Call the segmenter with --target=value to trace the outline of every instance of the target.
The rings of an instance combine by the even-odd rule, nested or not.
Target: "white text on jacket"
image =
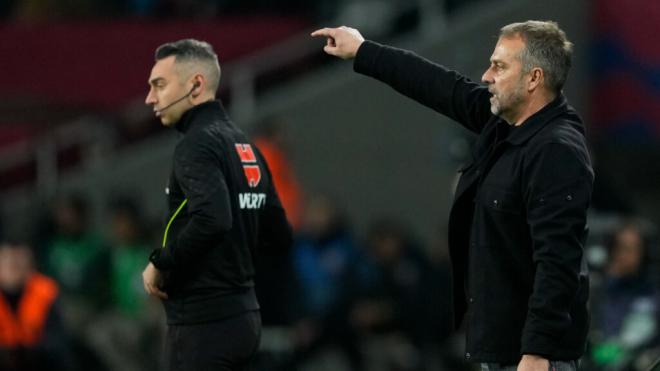
[[[260,208],[264,206],[266,201],[266,193],[239,193],[239,204],[241,209],[256,209]]]

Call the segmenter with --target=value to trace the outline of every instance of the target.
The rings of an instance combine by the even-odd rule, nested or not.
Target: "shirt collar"
[[[520,145],[532,138],[538,132],[547,125],[555,118],[562,115],[568,115],[574,121],[578,123],[582,126],[581,120],[577,114],[568,104],[566,98],[560,93],[556,98],[524,121],[521,125],[510,131],[506,141],[514,145]]]
[[[198,117],[206,116],[210,114],[219,115],[225,119],[227,115],[222,104],[219,100],[211,100],[195,106],[185,112],[175,126],[178,131],[185,133],[198,121],[204,122],[208,120],[197,120]]]

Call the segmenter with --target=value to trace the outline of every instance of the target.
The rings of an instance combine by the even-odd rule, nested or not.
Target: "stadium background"
[[[556,19],[575,44],[574,66],[564,92],[586,120],[597,177],[590,220],[591,235],[586,252],[592,267],[594,321],[586,369],[641,369],[659,354],[658,324],[657,223],[660,219],[660,96],[660,38],[655,31],[660,21],[660,3],[653,0],[556,0],[548,3],[529,0],[421,0],[412,2],[377,0],[245,2],[228,0],[5,0],[0,8],[0,237],[27,244],[34,251],[36,267],[60,283],[58,360],[69,369],[156,369],[163,317],[159,305],[138,296],[140,257],[157,244],[164,207],[164,190],[177,133],[163,129],[143,103],[154,49],[163,42],[190,37],[209,41],[219,54],[223,75],[219,94],[237,124],[256,138],[273,158],[299,238],[289,255],[262,258],[259,282],[266,326],[257,369],[469,370],[462,360],[461,337],[448,332],[446,223],[456,171],[467,157],[472,137],[445,118],[352,71],[350,63],[337,61],[322,54],[322,42],[307,35],[318,26],[349,25],[360,29],[366,38],[406,48],[479,80],[503,24],[528,19]],[[631,269],[631,291],[613,284],[618,249],[636,252],[643,260]],[[302,258],[310,251],[318,259],[311,263]]]

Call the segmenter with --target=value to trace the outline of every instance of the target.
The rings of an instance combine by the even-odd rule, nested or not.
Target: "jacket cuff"
[[[523,332],[520,355],[528,354],[541,356],[548,359],[551,359],[559,347],[556,341],[547,335],[534,332]]]
[[[149,260],[158,270],[163,271],[171,270],[174,266],[174,262],[172,258],[170,251],[166,248],[157,248],[152,251],[149,257]]]
[[[370,75],[371,72],[382,47],[382,45],[372,41],[365,40],[359,47],[354,60],[353,68],[355,72],[367,75]]]

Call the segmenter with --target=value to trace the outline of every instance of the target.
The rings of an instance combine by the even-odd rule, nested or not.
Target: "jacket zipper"
[[[162,248],[165,248],[167,240],[169,228],[174,220],[188,201],[186,197],[182,202],[172,216],[167,224],[166,228],[164,232],[163,240],[162,244]]]

